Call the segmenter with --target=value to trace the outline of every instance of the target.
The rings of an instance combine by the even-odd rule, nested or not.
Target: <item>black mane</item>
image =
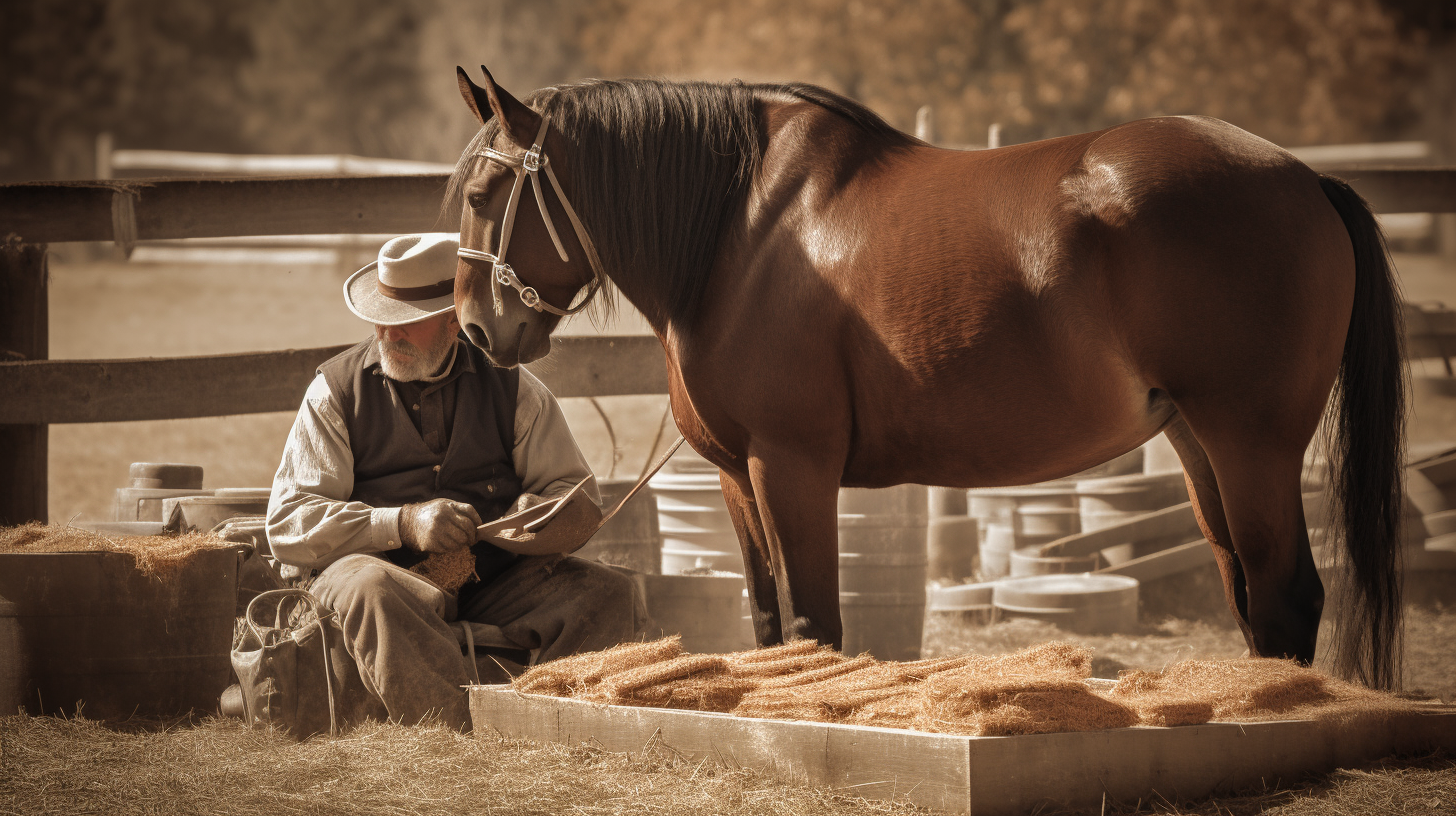
[[[907,144],[914,142],[861,104],[813,85],[676,82],[647,79],[595,80],[540,89],[522,101],[545,116],[590,162],[573,155],[562,162],[570,171],[563,181],[572,192],[572,202],[591,234],[608,277],[625,270],[663,282],[665,314],[647,316],[655,322],[691,320],[705,288],[723,230],[742,207],[760,163],[764,146],[757,105],[766,96],[787,96],[818,104],[850,120],[872,135]],[[453,223],[460,210],[462,185],[475,170],[477,153],[494,139],[500,126],[493,118],[479,131],[458,162],[445,198],[447,223]]]

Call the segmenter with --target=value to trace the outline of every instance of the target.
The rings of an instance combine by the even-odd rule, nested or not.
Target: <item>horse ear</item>
[[[493,112],[490,107],[489,98],[484,90],[473,83],[464,69],[457,65],[457,84],[464,100],[482,126],[488,121]]]
[[[492,114],[499,119],[503,130],[515,145],[524,149],[528,148],[533,144],[541,122],[540,116],[515,98],[496,83],[487,68],[482,64],[481,68],[485,81],[483,89],[471,85],[473,99],[472,110],[479,104],[479,92],[483,91]],[[487,117],[481,118],[482,111],[476,111],[483,124]]]

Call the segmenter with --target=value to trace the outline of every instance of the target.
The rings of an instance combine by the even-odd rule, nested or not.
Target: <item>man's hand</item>
[[[399,522],[401,541],[405,547],[422,552],[451,552],[467,548],[476,542],[476,527],[482,523],[478,513],[471,504],[445,499],[438,499],[427,502],[402,506]]]

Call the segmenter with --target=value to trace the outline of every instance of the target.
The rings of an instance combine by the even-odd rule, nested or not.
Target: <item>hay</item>
[[[1092,650],[1064,642],[1045,643],[1003,655],[965,655],[902,663],[878,661],[866,655],[847,659],[829,649],[800,643],[725,655],[683,654],[677,637],[569,658],[537,667],[515,682],[515,689],[606,703],[732,713],[737,716],[905,728],[928,732],[978,736],[1000,736],[1109,729],[1135,725],[1176,726],[1219,720],[1247,721],[1281,718],[1373,716],[1413,707],[1410,702],[1334,680],[1288,661],[1259,659],[1181,661],[1161,671],[1127,671],[1110,690],[1090,686]]]
[[[145,576],[164,582],[174,577],[195,554],[204,551],[219,549],[236,549],[239,545],[208,533],[188,533],[160,536],[144,536],[104,533],[73,527],[32,522],[21,526],[0,528],[0,554],[110,552],[133,556],[137,570]]]
[[[424,559],[409,570],[432,582],[447,592],[454,592],[473,578],[477,579],[475,554],[468,548],[444,553],[429,553]]]
[[[1245,721],[1281,719],[1369,717],[1413,707],[1411,702],[1323,675],[1315,670],[1290,661],[1266,658],[1247,658],[1223,661],[1183,661],[1158,672],[1125,671],[1108,697],[1126,701],[1139,712],[1144,725],[1170,725],[1209,721]]]

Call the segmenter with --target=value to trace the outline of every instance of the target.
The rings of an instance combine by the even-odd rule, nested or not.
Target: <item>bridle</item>
[[[457,253],[460,257],[489,261],[492,265],[492,290],[494,310],[497,316],[504,314],[500,285],[509,285],[518,292],[523,303],[538,312],[545,311],[562,316],[575,314],[587,306],[600,287],[603,276],[602,266],[594,246],[584,226],[565,196],[547,158],[541,153],[549,122],[543,117],[540,129],[533,145],[521,156],[514,156],[488,147],[474,154],[513,168],[515,176],[501,229],[498,249],[495,254],[460,246]],[[523,283],[505,259],[524,182],[529,177],[542,218],[563,262],[569,260],[547,208],[538,174],[543,168],[561,203],[586,254],[594,275],[586,296],[577,306],[562,310],[543,300],[535,289]]]

